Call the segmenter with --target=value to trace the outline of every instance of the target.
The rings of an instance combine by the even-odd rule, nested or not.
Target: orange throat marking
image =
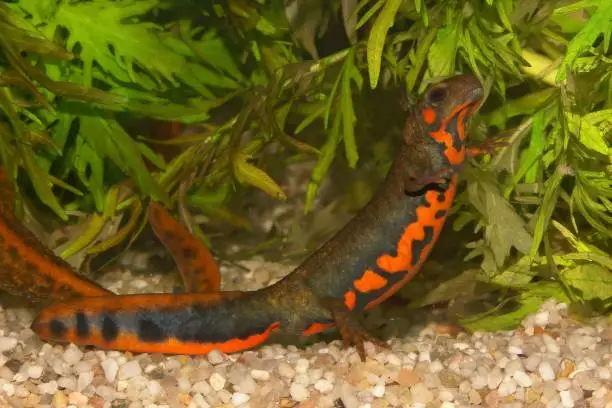
[[[407,283],[418,271],[430,253],[440,234],[455,196],[458,180],[458,175],[454,175],[450,181],[448,189],[443,193],[431,190],[426,193],[425,199],[430,206],[422,206],[416,209],[416,220],[407,226],[397,245],[397,255],[382,254],[377,261],[378,267],[389,273],[405,273],[403,279],[388,288],[383,294],[366,305],[364,310],[368,310],[383,302]],[[424,246],[417,260],[413,260],[413,243],[422,240],[426,237],[425,227],[431,227],[433,231],[433,236],[430,242]],[[446,215],[436,217],[438,211],[444,211]],[[443,194],[443,201],[437,199]]]

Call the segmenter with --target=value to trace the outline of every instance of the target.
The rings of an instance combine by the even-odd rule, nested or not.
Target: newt
[[[386,343],[369,334],[359,322],[359,313],[375,307],[402,288],[420,269],[438,238],[450,210],[457,188],[460,172],[469,153],[465,142],[468,123],[483,98],[483,88],[477,79],[468,75],[458,75],[430,86],[407,118],[401,143],[386,178],[372,198],[349,223],[287,276],[271,286],[255,291],[220,292],[213,272],[203,283],[193,278],[194,270],[189,261],[198,255],[196,250],[175,248],[175,259],[186,266],[183,273],[189,293],[83,297],[57,302],[43,309],[32,324],[32,329],[44,340],[95,346],[102,349],[199,355],[215,349],[228,353],[241,351],[260,345],[275,331],[312,336],[336,325],[346,346],[354,343],[361,358],[365,360],[364,340],[386,348]],[[157,228],[167,236],[166,242],[181,242],[185,237],[177,236],[161,222]]]

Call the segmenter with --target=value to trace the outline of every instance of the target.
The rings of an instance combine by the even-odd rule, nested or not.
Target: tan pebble
[[[502,402],[502,399],[496,390],[493,390],[487,394],[484,399],[485,406],[489,408],[499,408]]]
[[[459,333],[462,329],[459,326],[448,323],[445,324],[441,323],[435,326],[435,332],[440,335],[455,335]]]
[[[99,396],[94,396],[89,399],[88,404],[90,406],[93,408],[103,408],[105,403],[105,400]]]
[[[193,398],[187,393],[179,392],[177,398],[179,402],[180,403],[186,406],[190,404]]]
[[[468,393],[469,402],[472,404],[478,405],[481,404],[482,400],[480,393],[476,390],[474,389],[470,389],[470,390]]]
[[[89,398],[85,395],[84,395],[79,392],[71,392],[68,396],[69,403],[72,405],[77,405],[77,406],[86,404],[88,402]]]
[[[30,394],[25,399],[23,405],[25,407],[38,407],[40,402],[40,396],[35,394]]]
[[[574,362],[566,359],[561,364],[561,370],[558,375],[557,378],[567,378],[574,371],[576,367]]]
[[[547,331],[543,328],[539,326],[535,326],[534,329],[534,333],[535,335],[547,333]]]
[[[421,378],[419,374],[414,371],[409,370],[405,369],[401,369],[397,376],[397,381],[400,385],[405,386],[411,386],[416,384],[420,382]]]
[[[538,392],[532,388],[530,388],[526,390],[525,401],[526,403],[530,404],[534,403],[539,400],[541,396],[541,392]]]
[[[67,406],[68,402],[66,397],[63,392],[56,392],[53,397],[52,401],[53,405],[54,408],[64,408]]]

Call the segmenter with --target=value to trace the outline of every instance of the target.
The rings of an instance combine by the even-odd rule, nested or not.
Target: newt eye
[[[441,102],[446,98],[447,94],[447,89],[444,87],[436,87],[429,92],[428,97],[428,101],[432,104],[437,104]]]

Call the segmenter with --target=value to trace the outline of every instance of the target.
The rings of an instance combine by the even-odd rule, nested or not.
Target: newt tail
[[[43,339],[95,346],[100,348],[150,352],[204,354],[215,348],[228,353],[243,350],[262,344],[274,330],[310,336],[337,325],[345,344],[355,344],[361,358],[365,359],[364,340],[383,346],[387,344],[368,334],[359,322],[358,313],[376,306],[403,287],[418,271],[428,256],[439,236],[455,197],[460,171],[466,159],[466,131],[468,123],[484,95],[481,84],[473,76],[462,75],[452,77],[430,87],[407,119],[402,142],[387,177],[369,203],[339,232],[286,277],[273,285],[258,291],[116,296],[76,299],[57,303],[43,310],[31,326]]]
[[[109,296],[113,293],[93,282],[81,276],[77,275],[69,264],[43,245],[32,232],[15,219],[14,210],[15,191],[13,183],[8,179],[4,171],[0,168],[0,190],[2,194],[0,206],[0,288],[14,295],[24,296],[33,303],[42,303],[50,300],[51,295],[57,300],[64,300],[69,298],[87,296]]]

